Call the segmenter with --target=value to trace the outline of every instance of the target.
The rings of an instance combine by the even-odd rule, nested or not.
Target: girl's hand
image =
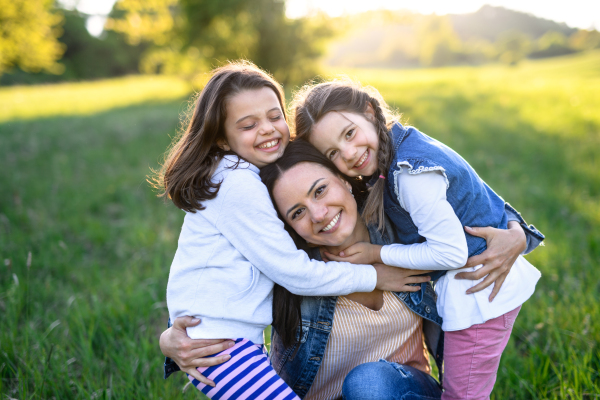
[[[469,294],[474,293],[482,290],[494,283],[493,289],[489,297],[490,303],[495,298],[518,256],[526,249],[527,241],[524,231],[516,221],[510,221],[507,230],[484,227],[473,228],[465,227],[465,231],[471,235],[485,238],[487,243],[487,248],[483,253],[469,258],[465,267],[471,267],[483,264],[481,268],[476,271],[470,272],[461,272],[454,277],[460,279],[478,280],[488,275],[483,281],[471,288],[465,293]]]
[[[196,326],[200,323],[200,319],[185,316],[175,319],[173,325],[162,333],[160,337],[160,347],[163,354],[171,359],[185,372],[204,384],[215,387],[215,383],[202,375],[196,368],[199,367],[207,367],[221,364],[231,358],[230,354],[208,358],[202,358],[204,357],[215,354],[230,348],[234,345],[233,341],[225,339],[191,339],[187,334],[186,327]]]
[[[357,242],[340,252],[339,256],[334,255],[325,251],[325,255],[327,259],[333,261],[348,262],[356,264],[373,264],[378,263],[383,264],[380,254],[382,246],[380,245],[376,245],[366,242]]]
[[[420,290],[421,286],[412,286],[408,284],[415,283],[419,284],[431,280],[430,276],[418,276],[421,274],[430,272],[432,271],[412,270],[390,266],[379,263],[373,265],[377,272],[377,281],[376,288],[383,291],[402,292],[416,292]]]

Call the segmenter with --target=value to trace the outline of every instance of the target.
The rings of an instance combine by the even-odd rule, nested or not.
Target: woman
[[[428,374],[429,368],[423,345],[423,335],[437,362],[441,368],[440,320],[435,309],[435,302],[430,285],[424,285],[426,290],[413,293],[402,292],[394,294],[379,292],[354,294],[337,299],[324,297],[300,299],[278,288],[274,297],[274,328],[272,358],[275,369],[301,397],[318,398],[335,398],[342,394],[348,398],[370,394],[376,398],[389,398],[404,391],[431,398],[439,398],[441,391],[434,379]],[[335,254],[355,241],[368,240],[380,244],[387,244],[393,240],[373,229],[369,230],[357,216],[356,203],[349,191],[339,190],[346,185],[329,161],[308,144],[296,143],[290,145],[283,158],[260,173],[269,188],[283,220],[291,224],[302,238],[314,244],[326,246],[327,250]],[[181,334],[186,321],[175,321],[179,326],[166,331],[161,338],[161,349],[185,367],[223,361],[209,359],[197,360],[199,356],[217,352],[220,348],[196,346],[191,355],[181,351],[185,347],[194,345]],[[333,197],[330,192],[315,193],[322,186],[306,187],[300,183],[314,182],[315,173],[322,173],[316,180],[327,180],[337,188]],[[309,206],[301,207],[311,196],[318,203],[328,205],[316,210],[313,218],[307,218]],[[349,319],[371,314],[386,314],[375,325],[366,318],[357,324]],[[326,217],[329,209],[335,209],[336,217],[324,222],[308,223]],[[516,227],[521,240],[517,245],[517,254],[526,246],[522,231]],[[386,327],[402,334],[384,336],[381,329]],[[352,359],[335,359],[334,352],[340,355],[349,354],[358,355]],[[366,342],[372,346],[358,352],[352,347]],[[401,326],[394,326],[401,318],[390,318],[391,314],[405,318]],[[320,253],[314,249],[307,249],[313,257],[320,258]],[[379,357],[388,359],[391,363],[375,362]],[[300,247],[305,247],[306,241],[296,240]],[[359,310],[357,314],[351,312],[353,307]],[[211,345],[226,347],[225,343]],[[357,326],[363,330],[356,334]],[[295,197],[290,194],[297,188]],[[354,331],[343,329],[352,326]],[[407,273],[407,282],[412,278]]]

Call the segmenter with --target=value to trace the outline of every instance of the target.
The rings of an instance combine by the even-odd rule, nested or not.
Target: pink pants
[[[473,400],[488,399],[491,393],[495,383],[501,356],[509,340],[514,323],[521,307],[521,305],[514,310],[481,324],[474,325],[464,330],[445,332],[444,351],[444,371],[442,400]]]

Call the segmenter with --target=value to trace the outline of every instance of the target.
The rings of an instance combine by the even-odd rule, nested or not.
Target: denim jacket
[[[528,245],[526,253],[531,251],[544,240],[545,236],[532,225],[527,225],[521,215],[498,195],[480,178],[472,167],[456,152],[442,143],[409,126],[405,127],[397,123],[392,126],[391,134],[393,147],[393,157],[386,181],[386,189],[384,193],[384,203],[385,213],[391,221],[400,243],[405,244],[423,243],[426,239],[420,235],[408,212],[401,207],[398,198],[397,175],[402,173],[415,174],[435,170],[440,171],[445,178],[447,187],[447,199],[463,226],[480,227],[489,226],[505,230],[509,221],[514,220],[518,221],[526,233]],[[469,257],[482,253],[487,248],[485,239],[465,233]],[[435,281],[447,271],[437,271],[429,274]]]
[[[284,347],[276,331],[272,329],[271,344],[271,361],[274,369],[296,393],[300,398],[304,398],[313,383],[324,356],[326,346],[332,327],[335,308],[337,297],[304,297],[301,306],[301,312],[302,322],[296,333],[296,344],[288,348]],[[431,284],[427,282],[423,296],[420,292],[398,292],[394,293],[408,308],[423,318],[423,329],[426,343],[436,362],[441,377],[443,354],[443,333],[441,329],[442,320],[436,310],[436,296]],[[387,220],[386,229],[383,234],[374,227],[368,227],[372,244],[386,245],[397,241],[389,236],[394,234]],[[319,249],[315,249],[309,257],[320,259]]]

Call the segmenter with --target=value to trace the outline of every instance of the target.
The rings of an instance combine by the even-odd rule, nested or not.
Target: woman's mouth
[[[354,166],[353,168],[360,169],[366,165],[366,161],[370,158],[370,151],[368,148],[365,152]]]
[[[273,151],[278,149],[280,144],[280,139],[272,139],[274,140],[267,141],[262,143],[255,147],[258,149],[262,151],[266,151],[268,152]]]
[[[328,225],[323,228],[322,228],[320,232],[329,233],[335,231],[339,225],[339,221],[341,216],[342,211],[340,211],[329,223]]]

